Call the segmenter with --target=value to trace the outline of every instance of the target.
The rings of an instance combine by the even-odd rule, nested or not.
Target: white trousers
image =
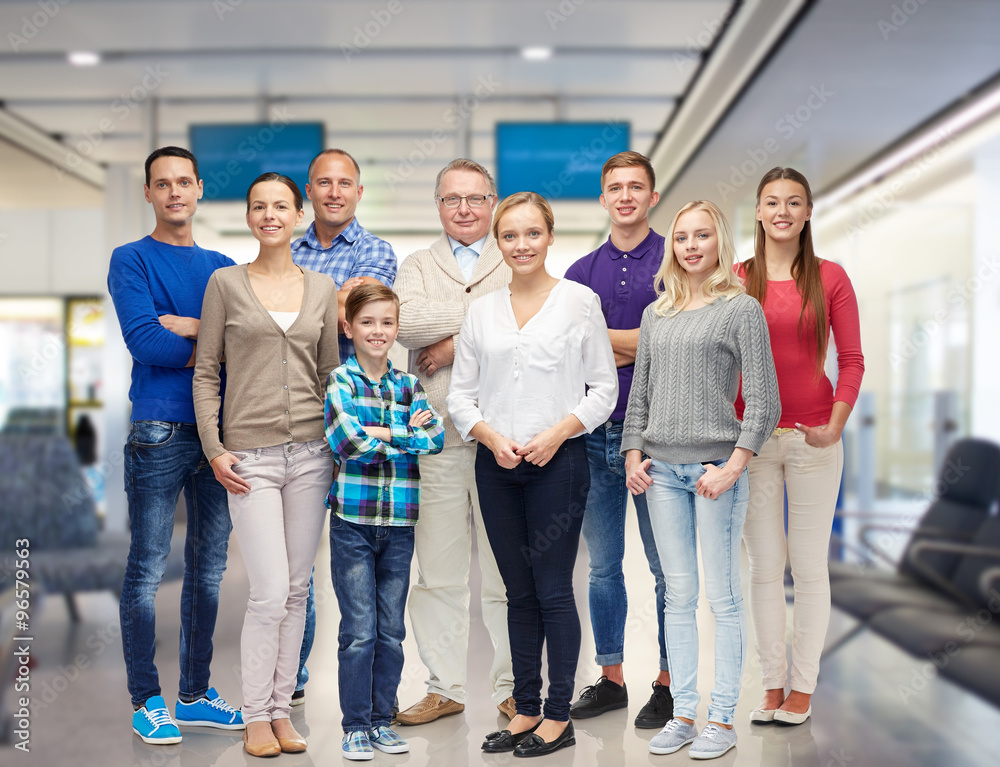
[[[435,693],[459,703],[466,702],[467,661],[470,620],[470,591],[468,583],[470,570],[473,517],[475,521],[479,564],[482,574],[482,617],[494,645],[490,681],[493,701],[496,705],[513,695],[513,677],[508,636],[506,591],[483,525],[475,479],[475,444],[445,448],[440,454],[420,456],[420,500],[419,521],[415,528],[415,550],[419,577],[410,589],[409,614],[421,659],[429,670],[428,693]]]
[[[792,431],[772,435],[749,464],[750,497],[743,535],[748,554],[750,575],[749,604],[757,652],[761,663],[764,689],[785,688],[787,669],[785,636],[786,610],[784,575],[786,556],[790,560],[794,589],[791,689],[808,694],[814,693],[831,610],[828,562],[828,551],[835,506],[843,468],[843,442],[824,448],[814,448],[805,443],[804,433]],[[783,508],[786,487],[788,499],[788,530],[786,539]]]

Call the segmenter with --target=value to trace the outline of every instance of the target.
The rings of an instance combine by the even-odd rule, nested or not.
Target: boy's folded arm
[[[414,394],[410,407],[410,418],[419,411],[430,411],[432,418],[418,427],[409,424],[397,425],[392,426],[392,445],[412,455],[429,454],[440,452],[444,445],[444,426],[441,418],[433,408],[428,401],[426,395],[419,382],[415,380]]]
[[[353,399],[348,391],[333,381],[327,390],[326,403],[326,437],[333,451],[344,459],[370,464],[384,462],[402,454],[402,451],[380,439],[372,438],[361,424],[357,414]]]

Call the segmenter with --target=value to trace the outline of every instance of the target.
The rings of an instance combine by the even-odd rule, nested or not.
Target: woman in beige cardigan
[[[299,268],[292,262],[290,241],[303,216],[302,196],[292,179],[269,172],[256,179],[247,192],[247,222],[261,249],[253,263],[216,270],[207,286],[202,313],[194,377],[194,401],[202,445],[218,480],[229,492],[229,508],[249,578],[250,592],[241,643],[245,751],[259,757],[306,750],[306,744],[289,721],[290,702],[296,677],[310,576],[325,518],[324,502],[332,483],[333,457],[325,438],[323,390],[327,376],[338,364],[337,289],[331,277]],[[221,440],[218,427],[221,399],[218,393],[223,355],[228,368]]]

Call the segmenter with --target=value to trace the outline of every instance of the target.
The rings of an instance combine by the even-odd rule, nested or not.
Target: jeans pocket
[[[129,441],[133,447],[150,448],[158,447],[169,443],[173,438],[175,431],[174,425],[168,422],[152,421],[136,421],[132,425]]]

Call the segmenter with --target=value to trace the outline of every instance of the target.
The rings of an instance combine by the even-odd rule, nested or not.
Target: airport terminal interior
[[[865,368],[860,394],[844,433],[844,472],[829,552],[834,604],[810,719],[798,726],[749,723],[764,689],[751,637],[735,721],[738,744],[717,763],[776,767],[1000,765],[1000,526],[997,522],[1000,466],[988,453],[1000,437],[1000,4],[992,0],[183,0],[21,0],[0,4],[0,533],[3,547],[0,577],[0,758],[4,764],[199,767],[253,764],[237,732],[185,727],[181,744],[151,746],[132,734],[117,603],[129,535],[121,450],[129,430],[131,363],[106,285],[111,250],[152,232],[155,219],[143,196],[143,160],[157,146],[189,146],[199,158],[205,191],[192,224],[196,243],[247,264],[258,254],[242,201],[249,181],[267,169],[285,171],[303,187],[309,161],[321,148],[340,147],[358,159],[364,191],[356,213],[359,224],[391,244],[400,263],[442,235],[433,195],[436,173],[453,158],[471,157],[495,174],[501,197],[528,188],[550,199],[556,224],[547,267],[554,277],[609,238],[609,216],[599,202],[601,165],[614,153],[633,149],[651,158],[659,197],[649,224],[663,235],[685,201],[712,200],[731,222],[739,261],[753,256],[756,183],[773,166],[792,166],[808,177],[814,196],[812,228],[817,254],[844,267],[857,293]],[[540,758],[549,765],[687,764],[688,754],[650,754],[651,730],[632,727],[657,671],[656,607],[634,513],[626,522],[625,577],[628,595],[624,669],[630,707],[576,723],[576,746]],[[463,713],[397,731],[411,743],[409,754],[375,754],[376,765],[511,765],[512,755],[482,753],[482,736],[507,724],[490,700],[491,641],[482,619],[474,549],[467,707]],[[305,705],[292,709],[292,722],[310,743],[307,752],[277,757],[289,765],[341,763],[341,714],[337,681],[338,606],[330,579],[330,548],[324,533],[316,561],[317,628]],[[215,634],[212,684],[236,707],[241,697],[240,635],[249,587],[236,536],[231,538]],[[157,596],[156,661],[168,706],[177,697],[181,550],[186,510],[179,500],[171,565]],[[583,637],[574,693],[600,677],[588,607],[588,553],[582,542],[573,580]],[[701,596],[698,726],[705,726],[712,683],[714,619]],[[404,710],[424,696],[427,677],[408,618],[399,701]],[[890,612],[869,605],[895,579],[930,597]],[[947,575],[920,580],[912,564],[927,548],[954,561]],[[16,563],[27,539],[35,564],[25,605]],[[977,526],[949,539],[943,527],[977,503]],[[972,480],[987,491],[959,498],[953,488]],[[405,369],[407,351],[397,344],[390,359]],[[67,511],[80,508],[90,516],[69,526]],[[826,373],[837,373],[834,338]]]

